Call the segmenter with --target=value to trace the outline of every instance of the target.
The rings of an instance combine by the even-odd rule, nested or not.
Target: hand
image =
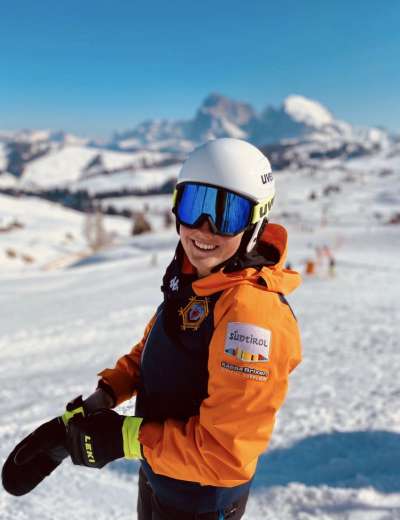
[[[110,410],[99,410],[87,417],[75,416],[67,423],[67,448],[74,464],[96,468],[100,468],[112,461],[122,457],[134,459],[141,459],[141,447],[138,439],[140,426],[143,418],[124,416]]]
[[[31,491],[63,461],[69,454],[66,448],[66,430],[65,425],[72,416],[77,413],[84,414],[84,407],[81,396],[67,405],[67,409],[64,415],[53,419],[43,424],[20,442],[9,455],[2,469],[2,483],[6,491],[16,496],[21,496]]]

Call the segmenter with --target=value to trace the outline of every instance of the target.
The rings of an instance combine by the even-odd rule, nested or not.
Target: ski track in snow
[[[398,372],[400,365],[399,325],[400,321],[398,252],[400,243],[397,230],[381,227],[373,233],[352,229],[341,229],[342,245],[337,251],[337,276],[308,278],[289,300],[298,318],[302,332],[304,360],[291,377],[287,401],[280,413],[269,450],[261,457],[245,520],[309,520],[400,520],[400,391]],[[160,284],[164,269],[172,254],[172,250],[159,256],[159,265],[151,267],[148,250],[142,257],[110,261],[58,272],[9,276],[1,280],[0,349],[0,460],[1,464],[15,444],[43,421],[60,414],[68,400],[81,393],[88,395],[96,385],[98,371],[111,365],[138,340],[161,299]],[[67,460],[27,497],[15,498],[0,490],[0,520],[27,520],[136,519],[137,463],[116,462],[100,471],[74,467]],[[337,230],[327,229],[310,235],[295,230],[291,231],[290,258],[296,268],[302,269],[302,262],[310,251],[310,246],[336,236]],[[123,413],[132,413],[132,401],[121,406]]]

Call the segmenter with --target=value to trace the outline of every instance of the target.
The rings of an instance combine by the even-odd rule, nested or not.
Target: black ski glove
[[[33,489],[61,463],[64,458],[69,455],[65,447],[65,427],[60,417],[58,417],[48,422],[43,424],[32,433],[20,442],[9,455],[2,469],[2,483],[6,491],[13,495],[18,496],[24,495]]]
[[[55,418],[43,424],[20,442],[9,455],[2,469],[2,484],[6,491],[15,496],[21,496],[31,491],[63,461],[69,454],[66,448],[66,424],[76,413],[84,415],[82,397],[80,396],[67,405],[67,409],[63,416]]]
[[[101,468],[108,463],[116,459],[123,457],[131,459],[137,459],[142,458],[140,441],[138,440],[140,427],[143,419],[138,417],[123,416],[111,410],[99,410],[87,417],[76,416],[67,423],[67,447],[74,464],[95,468]]]

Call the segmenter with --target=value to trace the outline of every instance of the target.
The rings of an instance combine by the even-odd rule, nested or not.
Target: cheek
[[[189,258],[191,261],[192,259],[192,246],[191,239],[190,230],[188,231],[181,226],[179,234],[180,240],[183,248],[186,254]]]
[[[241,241],[242,235],[237,236],[239,237],[233,237],[231,238],[225,243],[224,248],[224,252],[227,257],[231,256],[236,252],[240,245]]]
[[[218,251],[217,255],[220,261],[225,261],[236,253],[240,245],[243,234],[242,232],[240,235],[233,237],[225,238],[221,243],[220,241],[220,246],[217,251]]]
[[[186,244],[190,239],[189,234],[190,236],[190,232],[188,233],[186,229],[182,226],[181,225],[179,234],[182,244]]]

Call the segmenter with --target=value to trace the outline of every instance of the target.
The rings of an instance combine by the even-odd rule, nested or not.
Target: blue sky
[[[250,103],[259,111],[269,104],[279,105],[288,93],[302,94],[324,103],[337,117],[359,125],[382,125],[400,133],[400,2],[396,0],[357,1],[289,0],[271,1],[203,0],[199,2],[182,1],[90,0],[48,1],[16,0],[0,4],[0,129],[37,128],[63,129],[85,135],[100,137],[128,128],[147,118],[187,119],[192,117],[206,95],[215,91]]]

